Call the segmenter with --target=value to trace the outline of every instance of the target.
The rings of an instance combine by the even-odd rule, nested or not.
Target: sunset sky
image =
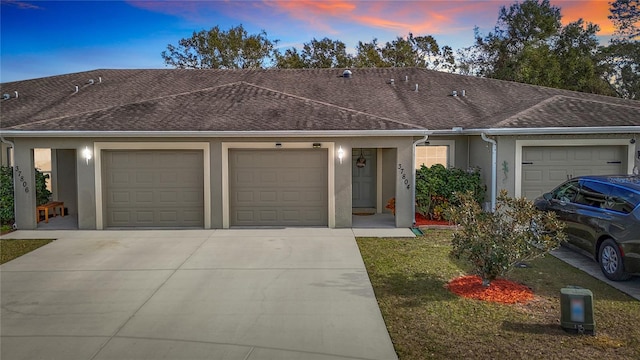
[[[500,6],[508,6],[516,1],[491,0],[355,1],[283,0],[172,1],[156,0],[128,1],[61,1],[1,0],[0,82],[6,82],[102,68],[166,68],[160,54],[170,44],[176,44],[182,38],[190,37],[193,32],[219,25],[224,30],[241,23],[250,34],[265,30],[269,39],[278,41],[281,48],[298,47],[314,38],[319,39],[326,37],[345,42],[350,52],[354,52],[358,41],[368,42],[375,38],[382,44],[409,33],[434,36],[440,45],[450,45],[454,50],[473,45],[473,27],[478,26],[484,35],[495,27]],[[605,45],[614,29],[609,19],[608,0],[551,0],[552,5],[560,6],[564,24],[583,18],[600,26],[600,42]]]

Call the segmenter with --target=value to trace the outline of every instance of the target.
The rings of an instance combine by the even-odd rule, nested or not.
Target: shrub
[[[0,224],[8,225],[13,223],[15,218],[14,209],[14,197],[13,174],[13,168],[11,167],[2,166],[0,169]],[[36,202],[37,205],[41,205],[49,202],[52,194],[46,187],[46,180],[50,177],[48,174],[44,174],[37,169],[35,169],[35,180]]]
[[[483,280],[483,285],[488,286],[492,280],[504,275],[514,268],[517,263],[541,256],[558,247],[567,238],[563,232],[564,224],[558,220],[554,212],[543,212],[536,209],[531,201],[521,198],[512,198],[508,196],[506,190],[502,190],[497,198],[496,209],[493,213],[483,212],[478,203],[471,192],[458,194],[459,206],[448,208],[451,218],[461,226],[453,235],[451,255],[456,258],[465,260],[470,263],[474,270]]]
[[[13,177],[13,167],[0,166],[0,224],[5,225],[12,224],[15,216],[14,213],[14,200]]]
[[[46,184],[46,180],[50,178],[49,174],[44,174],[37,169],[35,169],[35,181],[36,201],[37,205],[42,205],[47,203],[51,201],[51,197],[52,193],[47,189]]]
[[[433,219],[446,219],[446,212],[442,211],[450,204],[460,204],[454,194],[472,192],[474,200],[479,203],[483,202],[485,190],[481,182],[480,173],[477,169],[468,171],[455,168],[446,168],[440,164],[436,164],[430,167],[423,166],[416,172],[416,211],[424,216],[428,216]]]

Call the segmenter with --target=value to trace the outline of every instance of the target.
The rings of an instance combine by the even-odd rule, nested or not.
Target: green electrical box
[[[583,334],[595,335],[595,322],[593,316],[593,295],[591,291],[587,289],[576,287],[561,288],[561,327],[566,331]]]

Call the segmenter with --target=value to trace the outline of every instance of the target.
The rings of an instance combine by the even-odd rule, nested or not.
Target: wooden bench
[[[44,210],[45,222],[48,223],[49,215],[49,209],[53,209],[52,214],[54,216],[56,216],[56,209],[60,208],[60,216],[64,217],[64,203],[59,201],[53,201],[55,202],[50,202],[46,204],[37,206],[36,211],[36,215],[37,223],[41,222],[40,221],[40,212]]]

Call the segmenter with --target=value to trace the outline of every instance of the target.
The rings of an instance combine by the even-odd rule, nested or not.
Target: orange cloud
[[[552,4],[561,7],[562,21],[563,25],[573,22],[581,18],[586,22],[590,22],[599,25],[601,32],[597,35],[612,35],[615,29],[612,22],[607,18],[610,14],[608,2],[612,0],[585,0],[581,1],[553,1]]]
[[[459,1],[455,2],[447,1],[358,1],[354,2],[338,1],[268,1],[264,1],[276,10],[285,12],[292,18],[306,22],[312,26],[327,26],[332,23],[339,22],[345,24],[352,23],[356,25],[395,31],[399,34],[416,33],[440,33],[465,28],[471,29],[474,24],[458,23],[455,15],[467,12],[473,13],[477,9],[487,10],[489,3],[495,8],[495,3]],[[497,14],[497,6],[493,11]]]

